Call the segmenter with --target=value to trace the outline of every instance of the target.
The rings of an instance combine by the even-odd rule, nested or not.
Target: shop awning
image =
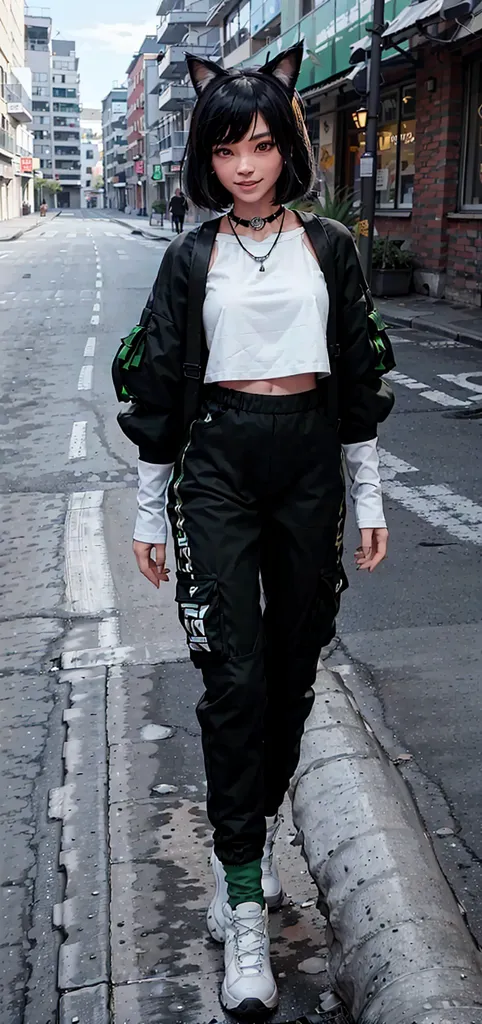
[[[467,24],[468,25],[460,25],[454,38],[454,41],[459,41],[482,33],[482,1],[474,9],[471,17]]]
[[[443,4],[443,0],[422,0],[405,8],[388,26],[382,34],[383,46],[387,48],[394,44],[398,44],[407,40],[417,33],[419,26],[425,26],[439,19]]]

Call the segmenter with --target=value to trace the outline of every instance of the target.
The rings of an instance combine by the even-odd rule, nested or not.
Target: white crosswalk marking
[[[472,378],[482,378],[482,371],[472,371],[467,373],[451,374],[437,374],[440,378],[470,391],[475,392],[477,397],[472,400],[479,401],[482,393],[482,383],[476,383]]]
[[[431,389],[429,385],[418,381],[401,373],[397,369],[389,372],[386,376],[396,384],[418,392],[420,396],[440,405],[447,407],[467,406],[472,403],[468,400],[463,400],[453,397],[442,391]]]
[[[435,527],[441,527],[457,539],[482,545],[482,507],[465,496],[456,493],[448,485],[442,484],[433,485],[411,486],[395,478],[399,474],[418,472],[420,470],[380,448],[380,459],[382,486],[384,494]]]

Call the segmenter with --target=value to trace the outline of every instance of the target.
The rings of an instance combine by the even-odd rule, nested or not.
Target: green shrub
[[[358,218],[358,213],[354,206],[354,197],[349,189],[335,189],[332,194],[327,187],[324,196],[320,195],[308,196],[291,204],[291,209],[309,212],[338,221],[350,229],[354,228]]]
[[[383,238],[378,237],[373,240],[373,252],[372,265],[373,269],[380,270],[413,269],[415,262],[415,258],[413,252],[400,249],[400,244],[392,240],[388,237]]]

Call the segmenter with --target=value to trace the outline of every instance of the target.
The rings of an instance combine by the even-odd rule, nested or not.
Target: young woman
[[[133,404],[118,416],[123,430],[139,447],[139,511],[134,534],[134,551],[140,571],[157,587],[170,578],[165,561],[165,492],[174,465],[168,508],[178,564],[176,598],[194,664],[202,670],[205,691],[198,706],[208,786],[207,807],[214,830],[215,893],[207,915],[211,937],[225,942],[225,974],[220,1000],[229,1011],[252,1018],[275,1008],[278,996],[269,961],[268,908],[280,906],[283,895],[273,855],[279,808],[297,764],[304,724],[314,701],[313,686],[321,648],[333,638],[340,594],[347,584],[341,563],[344,510],[343,448],[362,539],[355,556],[358,568],[371,571],[385,558],[387,539],[378,468],[376,425],[389,413],[393,398],[380,376],[369,338],[364,283],[352,237],[342,225],[295,214],[284,204],[306,194],[312,184],[312,155],[295,85],[302,57],[301,43],[257,70],[225,71],[212,62],[186,55],[197,95],[185,161],[185,189],[193,204],[227,213],[177,238],[166,252],[143,321],[146,334],[144,357],[129,379]],[[265,610],[259,602],[261,577]]]

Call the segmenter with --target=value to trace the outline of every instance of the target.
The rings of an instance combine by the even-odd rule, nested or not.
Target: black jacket
[[[136,400],[118,414],[118,421],[125,435],[138,446],[140,458],[148,462],[168,464],[175,461],[184,439],[186,423],[185,406],[186,384],[194,416],[199,390],[197,377],[202,378],[208,355],[202,323],[202,312],[209,261],[221,217],[181,234],[172,241],[165,253],[148,303],[149,313],[144,359],[136,378]],[[322,229],[319,220],[308,214],[299,214],[324,272],[330,300],[328,324],[328,346],[332,368],[332,377],[320,382],[320,386],[336,391],[336,414],[341,442],[345,444],[370,439],[376,436],[378,423],[385,419],[393,406],[393,396],[390,388],[374,368],[373,348],[368,335],[366,289],[355,245],[349,231],[337,221],[324,220]],[[202,353],[200,374],[190,363],[190,351],[196,350],[196,340]]]

